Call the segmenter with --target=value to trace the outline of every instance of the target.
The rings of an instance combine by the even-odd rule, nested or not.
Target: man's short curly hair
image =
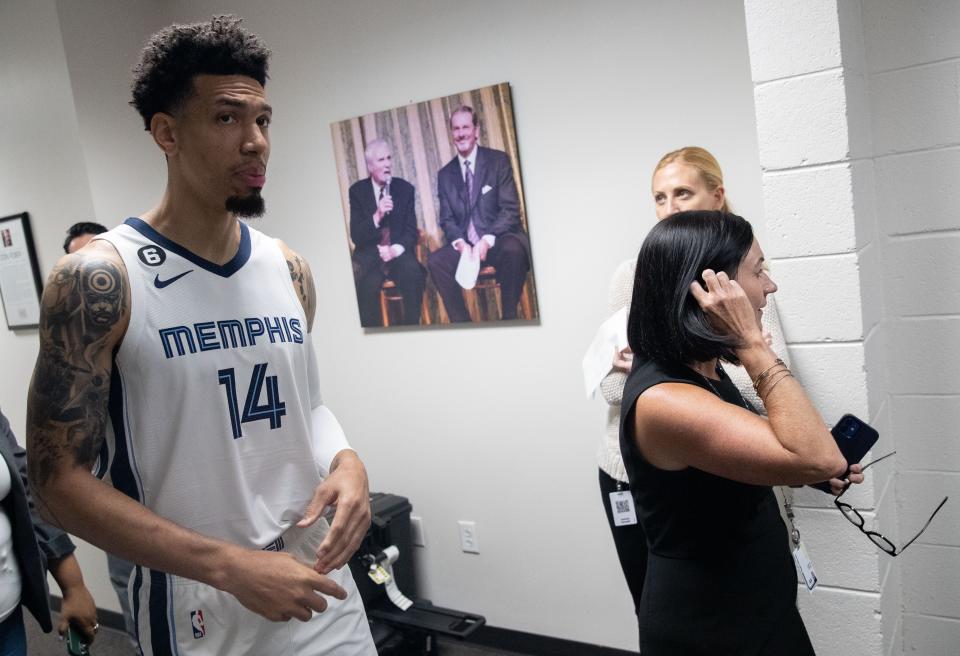
[[[131,103],[143,118],[145,129],[149,131],[152,117],[159,112],[171,113],[179,108],[192,92],[194,76],[202,74],[249,76],[265,86],[268,75],[268,61],[270,53],[257,36],[241,28],[242,19],[229,15],[214,16],[210,21],[185,25],[174,24],[154,34],[144,49],[140,61],[134,66]]]

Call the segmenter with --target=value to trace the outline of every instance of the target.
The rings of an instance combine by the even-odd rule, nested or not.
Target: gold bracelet
[[[773,389],[776,385],[784,379],[788,377],[793,377],[793,374],[788,371],[785,374],[773,381],[770,385],[766,390],[766,396],[760,399],[765,403]]]
[[[786,375],[792,375],[792,373],[785,365],[783,368],[771,373],[767,380],[763,381],[757,391],[759,397],[764,390],[765,389],[769,389],[772,383],[779,380]]]
[[[788,376],[792,376],[793,372],[785,368],[780,370],[780,371],[770,375],[765,384],[760,386],[760,391],[756,392],[759,397],[762,402],[765,394],[769,394],[775,384],[779,382]]]
[[[762,372],[754,379],[753,384],[755,391],[759,392],[759,388],[765,378],[768,377],[771,371],[778,366],[786,366],[783,361],[779,358],[777,358],[774,363]]]
[[[758,381],[755,390],[759,396],[765,385],[767,385],[779,374],[786,372],[790,372],[786,365],[782,365],[773,370],[763,379]]]

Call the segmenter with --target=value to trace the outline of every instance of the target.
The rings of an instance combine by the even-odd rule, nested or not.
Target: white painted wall
[[[743,12],[740,2],[586,3],[485,2],[364,2],[229,3],[275,51],[268,93],[276,109],[265,230],[288,241],[309,258],[319,284],[318,344],[327,398],[369,466],[373,488],[407,495],[424,521],[428,546],[418,553],[424,593],[439,604],[482,613],[496,626],[625,648],[636,646],[635,620],[598,499],[594,454],[603,426],[600,407],[582,398],[579,369],[581,353],[606,314],[606,286],[618,262],[633,255],[653,219],[648,185],[652,167],[662,153],[682,145],[703,144],[724,164],[728,192],[738,213],[757,220],[761,206],[756,136]],[[505,80],[512,85],[542,318],[539,326],[365,333],[359,327],[329,130],[332,121]],[[51,188],[77,184],[85,199],[84,212],[109,225],[147,208],[163,190],[163,165],[128,102],[129,71],[144,36],[170,22],[200,19],[224,8],[216,2],[131,2],[83,0],[57,3],[64,52],[59,55],[61,104],[70,110],[72,170],[87,172],[88,180],[70,180],[65,170]],[[22,425],[24,389],[34,354],[4,378],[21,396],[10,401],[11,415]],[[472,519],[479,524],[480,556],[461,554],[457,537],[457,519]],[[46,4],[47,20],[16,25],[23,38],[47,44],[57,18]],[[39,213],[40,201],[20,195],[48,237],[61,232],[68,219]],[[48,170],[48,159],[24,151],[39,172]],[[476,54],[469,63],[456,60],[466,44]],[[3,358],[20,346],[4,336]],[[30,52],[17,50],[6,60],[19,64]],[[99,595],[100,606],[114,607],[107,595]],[[107,577],[102,569],[88,572],[88,578]]]
[[[0,133],[0,217],[28,210],[43,278],[61,256],[65,229],[75,222],[93,218],[94,212],[56,8],[53,0],[5,0],[0,7],[0,114],[5,124]],[[3,365],[0,380],[0,407],[9,419],[20,442],[25,442],[27,388],[38,351],[37,329],[9,332],[4,324],[0,324],[0,359]],[[78,541],[77,554],[86,575],[87,584],[102,608],[119,609],[106,574],[106,562],[102,552]]]
[[[82,0],[78,2],[56,1],[73,93],[81,147],[89,176],[89,190],[98,222],[112,228],[127,217],[138,215],[152,207],[162,194],[166,180],[166,167],[162,153],[155,147],[138,114],[128,104],[130,100],[131,68],[145,42],[158,28],[174,21],[168,1],[119,2],[114,0]],[[99,33],[83,29],[88,25],[99,25]]]
[[[0,113],[9,127],[0,131],[0,215],[4,216],[25,211],[29,212],[42,273],[46,274],[61,254],[66,227],[78,220],[86,220],[93,215],[89,187],[78,135],[77,123],[54,3],[17,0],[4,4],[0,32]],[[10,332],[0,323],[0,347],[3,353],[4,374],[0,379],[0,404],[20,439],[24,440],[26,389],[37,351],[37,330]]]

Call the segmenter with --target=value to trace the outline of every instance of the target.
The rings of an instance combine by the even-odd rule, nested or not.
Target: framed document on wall
[[[8,329],[13,330],[39,327],[39,302],[42,286],[37,258],[27,212],[0,218],[0,293]]]

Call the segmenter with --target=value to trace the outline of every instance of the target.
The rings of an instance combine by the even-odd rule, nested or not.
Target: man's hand
[[[317,487],[313,498],[306,508],[304,516],[297,525],[301,527],[309,526],[321,516],[326,506],[336,506],[336,512],[330,530],[317,552],[317,561],[314,567],[319,573],[326,574],[345,565],[359,546],[369,527],[371,516],[367,475],[363,463],[355,452],[348,448],[338,453],[332,462],[329,476]]]
[[[228,568],[227,580],[223,582],[222,588],[234,596],[248,609],[272,621],[285,621],[296,619],[306,622],[310,620],[313,612],[324,612],[328,602],[318,592],[343,600],[347,595],[346,591],[330,579],[295,559],[292,555],[282,552],[255,551],[237,547],[236,555]]]
[[[378,249],[379,255],[382,261],[387,262],[391,261],[395,256],[393,251],[390,245],[378,245]]]
[[[485,261],[487,254],[490,248],[491,248],[489,242],[485,239],[481,239],[475,244],[474,249],[480,261]]]
[[[471,246],[466,240],[462,239],[458,239],[451,243],[453,248],[457,251],[462,254],[466,253],[467,257],[471,254],[472,250]]]
[[[88,643],[93,642],[99,627],[97,620],[96,607],[94,600],[88,589],[84,586],[80,589],[74,589],[69,591],[63,590],[63,595],[57,630],[60,636],[65,636],[70,624],[83,635],[84,640]]]
[[[61,589],[62,595],[62,602],[57,631],[63,637],[71,625],[82,634],[83,638],[89,643],[93,641],[99,627],[97,619],[97,610],[93,597],[84,583],[79,565],[74,555],[69,555],[57,561],[51,561],[49,568]]]

